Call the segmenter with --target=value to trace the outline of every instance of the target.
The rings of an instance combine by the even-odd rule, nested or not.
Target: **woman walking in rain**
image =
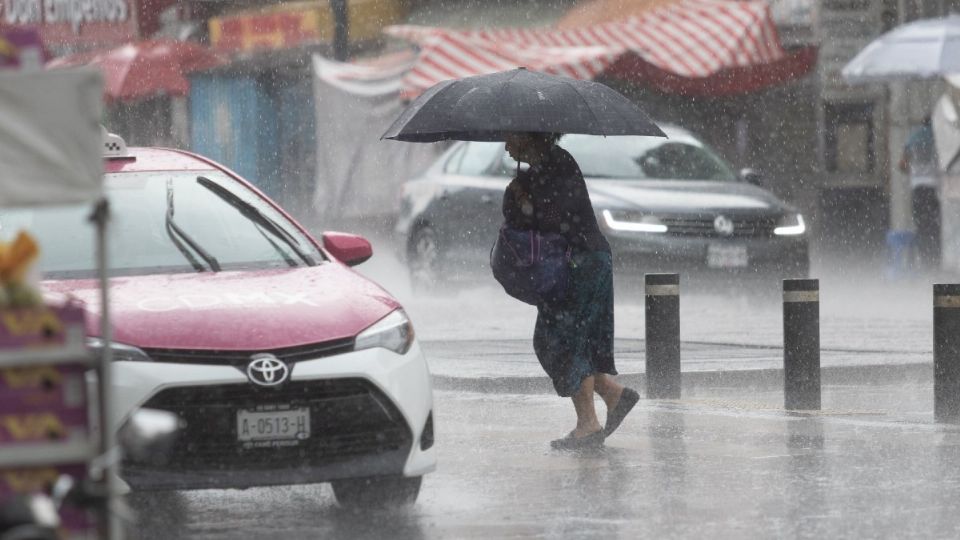
[[[529,170],[518,174],[506,189],[503,201],[503,212],[507,225],[519,229],[530,229],[545,233],[558,233],[564,237],[571,251],[571,273],[568,293],[562,301],[539,303],[533,349],[560,396],[572,398],[577,417],[577,425],[566,437],[552,441],[551,446],[560,449],[576,449],[602,446],[604,439],[615,431],[639,399],[638,393],[615,382],[616,371],[613,351],[614,313],[611,253],[609,244],[599,228],[579,166],[569,153],[557,145],[560,135],[545,133],[508,133],[505,138],[507,151],[515,160],[530,164]],[[608,411],[605,425],[600,425],[594,406],[594,391],[605,401]]]
[[[577,426],[565,437],[551,442],[553,448],[570,449],[597,447],[616,430],[639,399],[638,393],[617,383],[613,352],[613,290],[610,246],[598,226],[581,171],[572,156],[556,144],[561,132],[609,136],[630,135],[665,137],[664,133],[635,103],[603,84],[520,69],[440,82],[421,94],[384,133],[383,138],[412,142],[433,142],[443,140],[506,141],[506,149],[516,160],[530,164],[530,169],[512,181],[504,194],[503,213],[509,227],[563,235],[571,251],[570,283],[562,300],[539,301],[534,346],[538,358],[560,396],[572,398],[577,417]],[[600,425],[594,406],[594,392],[598,393],[607,405],[606,424]]]

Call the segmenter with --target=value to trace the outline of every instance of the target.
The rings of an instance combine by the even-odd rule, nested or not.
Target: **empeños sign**
[[[91,23],[111,23],[126,22],[130,17],[130,10],[126,0],[2,0],[3,21],[9,25],[45,25],[68,24],[74,32],[79,32],[83,25]]]
[[[0,0],[0,28],[24,29],[29,28],[39,32],[43,44],[49,53],[56,55],[114,47],[138,39],[138,11],[140,0]]]

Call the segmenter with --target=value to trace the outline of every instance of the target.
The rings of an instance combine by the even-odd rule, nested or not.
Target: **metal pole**
[[[681,395],[681,370],[680,357],[679,274],[673,273],[645,274],[646,378],[646,394],[649,399],[679,399]]]
[[[96,226],[96,251],[100,290],[100,331],[103,344],[98,373],[98,386],[101,456],[112,456],[116,442],[111,418],[113,385],[112,376],[112,327],[110,323],[110,306],[108,298],[109,280],[108,276],[107,227],[109,220],[109,202],[102,198],[96,205],[90,219]],[[114,459],[107,457],[104,472],[103,484],[106,490],[106,497],[102,514],[108,540],[118,540],[122,539],[122,528],[116,513],[112,511],[118,504],[116,500],[118,489],[117,483],[118,473],[118,466]]]
[[[934,410],[936,422],[960,423],[960,284],[935,284],[933,288],[934,320],[934,391],[935,397]]]
[[[347,60],[348,56],[349,29],[348,6],[348,0],[330,0],[330,4],[334,23],[333,50],[334,59],[342,62]]]
[[[784,387],[785,409],[790,410],[819,410],[821,406],[819,307],[819,281],[815,279],[784,279],[783,284],[784,371]]]

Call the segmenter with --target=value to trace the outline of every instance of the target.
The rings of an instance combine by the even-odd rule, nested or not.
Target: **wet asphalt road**
[[[436,392],[439,469],[427,477],[418,503],[411,508],[356,513],[338,508],[327,485],[152,495],[134,500],[142,512],[141,537],[211,539],[260,538],[957,538],[960,528],[960,429],[932,423],[932,390],[926,382],[895,385],[826,386],[823,413],[812,415],[789,414],[779,409],[783,394],[766,390],[715,389],[678,401],[643,401],[603,450],[580,453],[552,451],[547,441],[565,432],[574,420],[568,403],[553,396]]]
[[[932,423],[932,384],[928,373],[932,336],[929,284],[916,282],[893,287],[883,282],[862,283],[857,276],[826,276],[822,283],[821,318],[825,365],[888,364],[895,367],[882,377],[825,378],[823,414],[801,415],[782,412],[782,393],[775,385],[686,388],[682,402],[643,401],[603,450],[581,454],[551,451],[548,441],[569,431],[575,418],[568,402],[539,390],[522,395],[507,383],[492,393],[444,390],[434,393],[439,469],[427,477],[415,507],[357,513],[338,508],[328,486],[301,486],[232,491],[211,491],[141,496],[133,501],[141,512],[140,537],[149,539],[344,538],[737,538],[960,538],[960,429]],[[440,298],[413,298],[397,261],[382,256],[359,268],[395,293],[411,315],[438,376],[474,378],[505,375],[512,380],[540,376],[527,350],[535,312],[487,286]],[[767,368],[778,360],[782,333],[778,299],[745,299],[727,291],[719,297],[682,297],[682,331],[686,369]],[[635,341],[643,338],[643,303],[617,301],[617,336],[623,341],[623,372],[635,373],[642,363]],[[719,350],[726,343],[738,354]]]

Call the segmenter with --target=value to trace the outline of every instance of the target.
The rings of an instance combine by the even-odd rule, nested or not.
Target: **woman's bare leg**
[[[624,387],[616,381],[614,377],[603,373],[596,373],[594,376],[594,388],[597,394],[599,394],[604,401],[608,410],[612,409],[618,402],[623,391]]]
[[[584,379],[577,393],[572,396],[572,400],[577,414],[577,426],[574,432],[574,437],[582,437],[600,431],[602,427],[597,417],[594,405],[594,376],[589,376]]]

